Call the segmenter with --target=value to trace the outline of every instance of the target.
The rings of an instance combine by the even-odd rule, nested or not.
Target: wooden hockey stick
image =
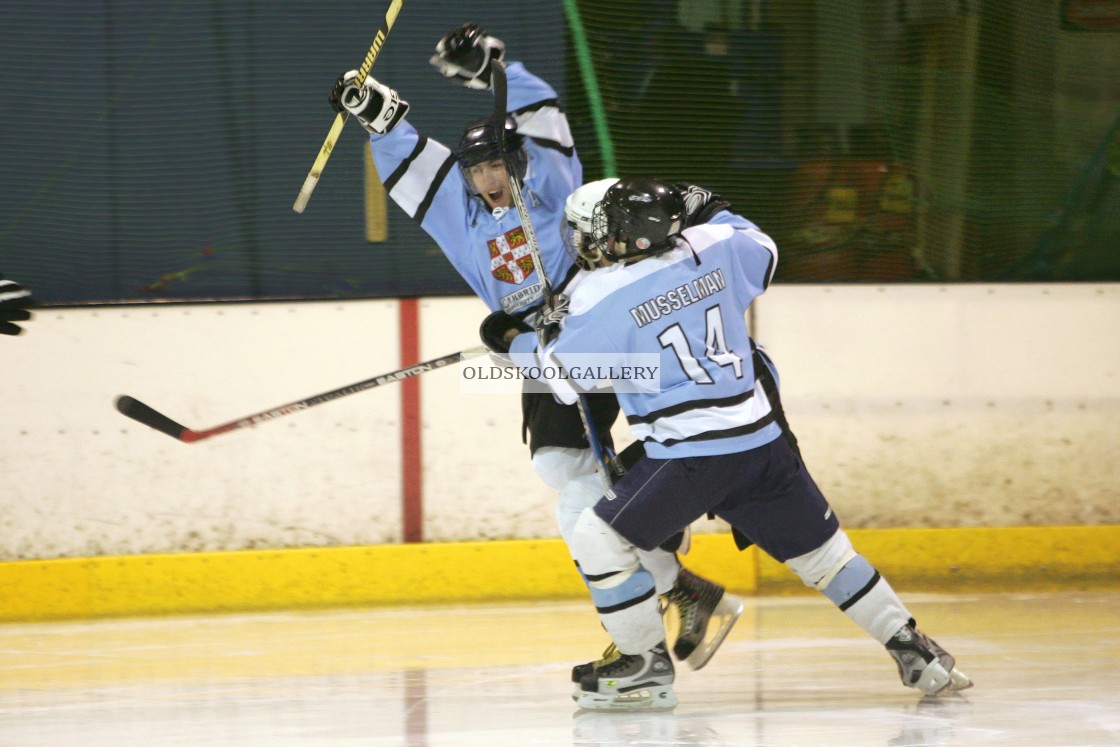
[[[487,354],[488,350],[484,347],[476,347],[436,358],[310,397],[256,413],[203,430],[193,430],[180,424],[145,404],[128,395],[117,397],[116,407],[122,414],[182,442],[191,443],[231,431],[252,426],[301,411],[326,402],[354,394],[383,385],[409,378],[471,358]]]
[[[512,200],[518,212],[528,247],[542,286],[542,297],[549,302],[553,295],[552,288],[540,251],[539,244],[521,189],[520,179],[515,169],[506,145],[505,119],[507,114],[508,96],[507,78],[501,64],[495,61],[492,65],[492,79],[495,96],[494,123],[497,129],[499,149],[506,167]],[[590,406],[586,394],[579,394],[576,404],[597,469],[607,490],[625,471],[617,457],[603,448],[590,413]],[[539,344],[543,351],[544,343],[543,338]]]
[[[340,112],[336,116],[333,124],[293,205],[293,210],[299,214],[304,211],[346,122],[349,113]],[[385,17],[359,69],[354,85],[360,87],[364,84],[385,40],[401,9],[404,0],[392,0]]]

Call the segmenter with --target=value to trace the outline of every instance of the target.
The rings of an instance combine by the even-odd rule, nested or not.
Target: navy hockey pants
[[[785,438],[778,438],[762,447],[726,455],[680,458],[664,460],[643,456],[594,508],[596,514],[633,545],[644,550],[653,549],[697,519],[711,512],[724,520],[781,563],[817,549],[839,529],[839,522],[800,457]]]

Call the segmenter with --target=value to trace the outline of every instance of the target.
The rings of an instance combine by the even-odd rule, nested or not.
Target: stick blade
[[[126,416],[178,440],[185,441],[184,435],[190,430],[174,421],[145,404],[128,395],[121,395],[116,400],[116,409]]]

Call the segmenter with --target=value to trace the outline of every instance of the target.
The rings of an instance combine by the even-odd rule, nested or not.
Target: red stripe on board
[[[401,461],[403,538],[406,543],[423,542],[422,461],[420,376],[402,380],[401,409]],[[417,298],[402,298],[399,303],[401,368],[419,363],[419,303]]]

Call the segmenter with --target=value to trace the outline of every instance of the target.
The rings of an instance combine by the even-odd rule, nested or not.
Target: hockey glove
[[[562,320],[569,314],[569,300],[568,296],[558,293],[544,300],[539,308],[536,323],[536,329],[540,343],[542,347],[550,342],[558,336]]]
[[[438,69],[444,77],[457,79],[464,85],[472,89],[483,90],[491,88],[491,67],[495,62],[501,63],[505,54],[505,45],[501,40],[489,35],[475,23],[467,23],[445,34],[436,45],[436,54],[430,58],[430,63]]]
[[[480,337],[487,348],[494,353],[507,354],[514,338],[521,333],[534,331],[533,329],[516,317],[500,310],[491,313],[484,320],[480,328]]]
[[[4,279],[0,275],[0,334],[11,335],[19,335],[23,329],[14,322],[22,322],[30,320],[32,316],[27,307],[33,304],[30,291],[13,281]]]
[[[684,182],[678,182],[673,185],[680,190],[685,203],[686,213],[684,224],[685,228],[706,223],[712,219],[718,212],[731,209],[731,204],[718,195],[700,186]]]
[[[396,91],[367,76],[364,85],[356,86],[357,70],[351,70],[339,76],[334,85],[329,98],[332,107],[339,113],[346,112],[355,116],[364,128],[370,133],[382,135],[389,133],[408,112],[409,104],[400,98]]]

